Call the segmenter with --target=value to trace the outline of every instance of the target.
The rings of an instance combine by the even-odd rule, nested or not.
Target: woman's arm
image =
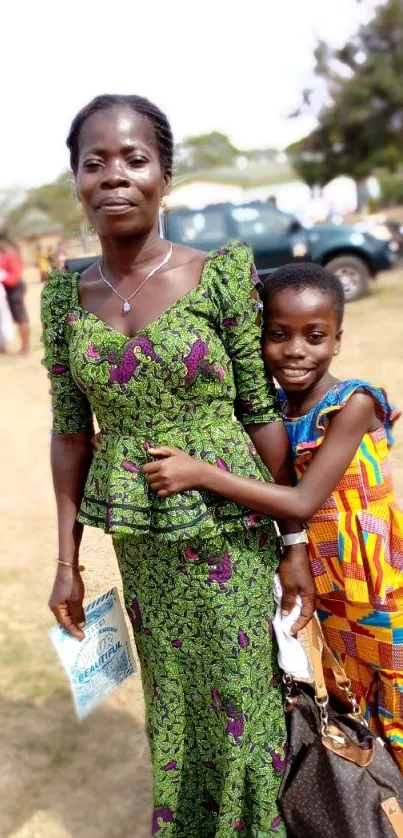
[[[72,297],[73,278],[55,271],[43,289],[41,300],[41,317],[43,328],[44,364],[48,371],[51,387],[53,421],[52,425],[51,462],[59,525],[59,560],[65,564],[57,564],[56,575],[49,605],[58,622],[74,636],[80,639],[84,636],[79,625],[84,623],[83,607],[84,587],[78,567],[78,554],[83,528],[76,520],[92,455],[91,438],[94,432],[91,406],[86,396],[77,385],[70,370],[69,346],[66,334],[66,325]]]
[[[84,587],[79,570],[79,549],[82,537],[83,527],[76,519],[92,457],[91,435],[87,433],[74,433],[76,434],[53,435],[51,445],[51,463],[54,489],[56,499],[58,523],[59,549],[58,557],[63,564],[58,563],[53,589],[49,601],[49,605],[58,623],[78,639],[82,639],[83,635],[81,628],[84,622],[83,602],[84,594]]]

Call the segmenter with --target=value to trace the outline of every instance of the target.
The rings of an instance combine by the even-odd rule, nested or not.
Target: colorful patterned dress
[[[394,497],[388,451],[393,442],[392,425],[399,415],[389,404],[384,391],[360,380],[348,380],[337,383],[309,413],[299,418],[287,418],[286,423],[298,477],[302,477],[317,449],[323,442],[332,415],[343,408],[354,393],[363,392],[371,395],[382,427],[364,436],[354,458],[331,496],[308,522],[310,559],[318,596],[318,611],[328,643],[341,659],[373,728],[388,741],[399,764],[403,770],[403,513],[397,506]]]
[[[102,446],[92,462],[78,518],[82,523],[100,527],[112,534],[123,581],[126,606],[132,622],[142,670],[154,782],[154,810],[152,832],[162,838],[229,838],[238,834],[251,838],[285,834],[276,807],[276,795],[284,764],[286,734],[271,627],[273,577],[278,561],[273,521],[206,492],[192,491],[161,500],[149,490],[139,468],[150,459],[148,448],[160,445],[176,446],[223,469],[259,479],[270,479],[242,425],[281,420],[281,413],[271,382],[267,382],[260,351],[260,327],[256,288],[257,277],[249,247],[234,246],[209,256],[198,285],[130,340],[80,306],[77,277],[54,272],[43,291],[42,310],[46,366],[50,374],[53,403],[53,430],[57,435],[91,431],[94,413],[102,431]]]

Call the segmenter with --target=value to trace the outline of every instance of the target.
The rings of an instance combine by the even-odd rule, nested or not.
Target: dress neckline
[[[293,422],[297,422],[305,419],[311,415],[336,388],[340,386],[343,382],[339,380],[329,388],[326,392],[310,410],[300,416],[295,417],[284,414],[285,421]],[[281,388],[281,400],[285,400],[285,392]]]
[[[144,327],[136,331],[132,336],[128,336],[116,329],[96,314],[83,306],[80,301],[79,284],[80,274],[76,272],[70,275],[74,281],[73,286],[73,307],[79,310],[88,317],[103,325],[106,330],[118,335],[126,341],[129,342],[133,340],[138,336],[144,334],[166,316],[168,316],[173,310],[199,290],[203,283],[207,267],[211,262],[213,254],[209,254],[203,263],[199,279],[196,285],[188,290],[162,312],[153,319]]]

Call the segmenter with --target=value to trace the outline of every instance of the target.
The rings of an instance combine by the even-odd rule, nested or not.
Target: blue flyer
[[[68,677],[72,691],[77,717],[81,720],[94,710],[115,688],[136,671],[136,666],[125,620],[116,586],[84,607],[86,623],[84,629],[85,638],[81,641],[75,639],[60,626],[56,626],[50,630],[49,635]]]

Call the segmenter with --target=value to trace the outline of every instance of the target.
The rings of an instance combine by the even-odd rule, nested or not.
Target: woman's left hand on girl
[[[158,459],[142,467],[141,471],[145,476],[150,488],[160,497],[164,497],[194,488],[200,485],[200,469],[201,463],[179,449],[166,447],[162,447],[154,449],[148,449],[148,454]]]

